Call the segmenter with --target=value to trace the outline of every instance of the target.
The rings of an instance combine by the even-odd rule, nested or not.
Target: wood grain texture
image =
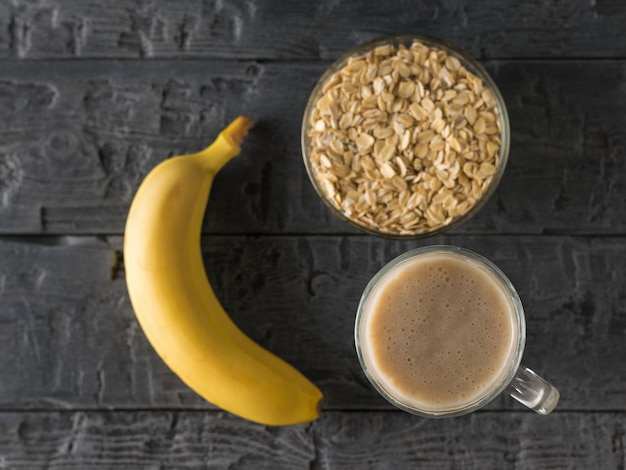
[[[0,0],[0,469],[353,469],[612,469],[626,470],[626,242],[626,8],[622,0],[546,0],[541,2],[442,0],[320,0],[312,3],[287,0]],[[512,133],[510,162],[497,193],[471,221],[448,235],[410,243],[364,237],[336,219],[314,193],[301,162],[299,123],[313,85],[330,62],[356,44],[384,34],[409,32],[446,38],[479,58],[498,84],[509,108]],[[223,304],[246,333],[302,370],[327,395],[321,420],[288,428],[265,428],[220,411],[188,389],[155,355],[134,317],[125,286],[122,238],[129,203],[149,169],[170,156],[202,149],[231,118],[245,112],[258,119],[241,152],[217,177],[204,224],[203,252],[207,271]],[[388,260],[412,247],[446,242],[474,249],[496,262],[517,286],[526,309],[528,335],[524,361],[560,388],[563,398],[552,416],[540,417],[503,395],[474,415],[449,420],[425,420],[392,409],[368,384],[355,357],[352,329],[357,302],[368,279]]]
[[[273,470],[382,469],[512,469],[622,469],[626,463],[624,454],[626,413],[558,413],[546,418],[527,412],[478,412],[470,416],[444,420],[427,420],[399,412],[326,413],[315,423],[284,428],[269,428],[249,423],[219,412],[79,412],[0,413],[0,466],[7,468],[83,469],[88,468],[183,469],[269,469]]]
[[[19,240],[3,239],[0,243],[0,371],[0,409],[99,408],[211,408],[169,371],[150,347],[134,317],[125,286],[120,238],[100,239],[86,237],[47,238]],[[353,324],[358,300],[369,278],[392,257],[420,244],[413,242],[392,242],[366,237],[212,237],[203,239],[205,265],[218,297],[237,324],[251,337],[303,371],[326,394],[325,409],[391,409],[370,386],[361,371],[354,351]],[[626,251],[621,238],[447,236],[433,239],[428,243],[449,243],[475,250],[496,262],[516,285],[527,312],[527,341],[524,362],[558,386],[562,391],[561,410],[626,410],[626,371],[622,362],[626,354],[626,295],[614,287],[625,284]],[[518,410],[523,408],[507,396],[501,396],[488,406],[492,409]]]
[[[0,71],[0,233],[96,234],[122,234],[130,201],[142,179],[152,167],[169,156],[203,149],[229,120],[244,112],[258,119],[240,157],[229,163],[216,180],[205,224],[205,233],[240,234],[289,233],[356,233],[328,210],[314,193],[302,163],[300,147],[301,116],[311,89],[327,64],[235,62],[16,62]],[[460,233],[509,233],[624,234],[626,229],[626,96],[624,89],[626,61],[495,61],[484,63],[501,88],[509,109],[512,133],[510,162],[498,191],[474,219],[456,231]]]
[[[418,33],[439,36],[456,43],[480,57],[513,58],[518,57],[626,57],[626,45],[623,39],[623,26],[626,21],[626,11],[620,1],[550,1],[535,3],[491,0],[477,3],[460,0],[402,0],[390,2],[362,2],[351,0],[324,0],[316,2],[304,2],[261,0],[238,0],[226,2],[211,0],[192,0],[144,2],[140,0],[105,0],[97,2],[84,2],[80,0],[42,0],[35,2],[1,2],[0,7],[0,58],[203,58],[308,59],[333,58],[362,41],[385,34]]]

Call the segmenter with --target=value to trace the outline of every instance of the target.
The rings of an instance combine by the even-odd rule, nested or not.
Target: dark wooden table
[[[621,0],[522,1],[317,1],[256,0],[214,1],[13,0],[0,3],[0,469],[34,468],[465,469],[622,469],[626,468],[626,6]],[[512,137],[509,166],[497,192],[473,220],[446,235],[418,241],[395,242],[359,234],[332,215],[315,194],[304,171],[299,144],[301,115],[314,83],[331,61],[354,45],[379,35],[408,32],[442,37],[468,50],[483,63],[500,88],[509,109]],[[218,175],[206,215],[203,241],[206,269],[225,308],[250,336],[306,373],[327,395],[321,419],[309,424],[278,429],[252,424],[218,410],[188,389],[158,358],[137,324],[127,296],[122,251],[123,229],[129,205],[141,180],[154,165],[170,156],[203,148],[227,122],[242,112],[258,120],[240,155]],[[413,247],[445,242],[476,250],[497,263],[516,285],[527,311],[526,362],[559,387],[563,396],[556,412],[546,418],[536,415],[504,395],[471,416],[447,420],[426,420],[392,409],[367,383],[354,353],[353,324],[358,298],[371,275],[394,256]]]

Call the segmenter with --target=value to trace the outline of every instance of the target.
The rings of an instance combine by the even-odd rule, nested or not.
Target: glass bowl
[[[353,48],[333,63],[323,74],[315,86],[309,98],[304,115],[301,132],[301,141],[304,163],[313,187],[324,202],[337,216],[354,227],[368,234],[389,238],[404,239],[421,238],[441,233],[456,227],[470,219],[486,202],[496,189],[504,172],[508,159],[510,140],[510,131],[508,115],[504,101],[495,83],[481,65],[465,51],[440,39],[417,35],[396,35],[377,38]],[[411,46],[417,42],[444,57],[451,57],[459,61],[442,62],[453,70],[465,70],[474,77],[464,80],[472,83],[469,92],[477,78],[480,84],[472,97],[475,110],[481,98],[480,86],[491,92],[485,103],[490,103],[492,109],[483,110],[491,113],[495,117],[495,121],[487,122],[490,134],[499,137],[499,149],[491,148],[492,157],[491,163],[485,167],[485,172],[490,174],[482,180],[482,189],[475,194],[475,200],[462,204],[467,194],[462,195],[462,191],[458,191],[458,187],[450,189],[447,193],[443,190],[440,199],[446,200],[446,194],[453,193],[457,195],[455,202],[448,199],[450,210],[446,215],[437,212],[433,202],[440,188],[428,190],[426,194],[417,194],[411,199],[414,194],[425,192],[419,185],[428,185],[425,179],[433,179],[433,174],[426,175],[427,171],[436,172],[437,176],[444,175],[450,176],[451,172],[456,172],[458,182],[462,180],[461,175],[465,174],[465,166],[460,170],[452,166],[459,166],[453,163],[449,168],[434,156],[441,145],[440,141],[433,145],[434,140],[429,140],[428,161],[424,160],[424,156],[414,156],[412,160],[396,151],[391,159],[398,164],[390,170],[381,164],[381,160],[389,157],[390,153],[380,159],[373,158],[375,165],[372,171],[378,175],[383,174],[396,180],[398,191],[395,195],[389,195],[379,188],[377,194],[372,190],[366,196],[367,187],[375,187],[375,183],[365,182],[359,186],[362,190],[359,194],[362,208],[364,199],[375,208],[376,203],[371,203],[372,199],[378,200],[378,196],[390,201],[397,199],[397,203],[391,203],[397,210],[380,223],[371,217],[366,221],[359,219],[354,215],[355,200],[358,195],[344,184],[346,176],[355,182],[354,160],[359,159],[359,167],[363,161],[363,156],[358,148],[361,143],[365,147],[370,144],[374,150],[378,147],[378,155],[384,155],[383,144],[379,144],[377,140],[384,140],[388,134],[381,126],[378,131],[370,127],[364,130],[370,132],[370,137],[374,134],[374,144],[371,143],[372,139],[358,140],[359,131],[349,131],[350,127],[359,127],[362,132],[365,125],[365,100],[370,96],[368,105],[370,110],[373,103],[371,95],[375,95],[382,99],[381,93],[390,89],[386,88],[381,92],[380,79],[377,84],[372,81],[368,82],[373,75],[366,77],[367,60],[378,60],[376,54],[381,51],[393,50],[395,55],[400,48],[411,51]],[[441,130],[443,126],[435,126],[434,122],[441,114],[435,116],[437,106],[441,105],[446,118],[450,119],[449,109],[443,106],[455,106],[454,111],[459,116],[458,106],[464,106],[463,101],[459,96],[459,105],[451,98],[446,102],[439,100],[434,100],[435,107],[430,109],[424,107],[427,103],[419,101],[429,97],[432,84],[434,88],[432,99],[439,86],[442,91],[438,92],[441,99],[446,91],[452,89],[459,95],[463,94],[463,79],[455,83],[458,76],[447,78],[451,75],[440,72],[441,68],[437,69],[440,75],[435,76],[435,72],[431,73],[431,78],[439,78],[438,83],[415,77],[422,65],[418,60],[419,48],[414,52],[417,65],[408,76],[406,68],[400,67],[385,70],[380,61],[376,67],[376,77],[390,81],[392,89],[406,97],[407,93],[412,97],[407,98],[407,103],[417,100],[421,108],[413,116],[418,123],[420,119],[429,119],[435,130],[435,135],[449,133],[443,138],[444,142],[445,154],[444,158],[450,162],[456,157],[448,159],[449,153],[463,157],[458,159],[460,165],[470,164],[465,179],[472,174],[477,178],[478,170],[481,170],[480,177],[484,176],[480,162],[476,162],[476,145],[480,145],[477,139],[474,144],[469,140],[464,140],[462,144],[456,143],[450,148],[451,143],[448,139],[451,131]],[[409,125],[402,127],[403,123],[411,122],[404,120],[399,124],[399,114],[410,114],[405,107],[394,114],[391,110],[391,104],[378,103],[378,109],[387,106],[387,128],[393,120],[393,126],[398,126],[398,138],[405,149],[411,148],[418,152],[419,136],[427,137],[424,128],[418,131]],[[369,87],[369,91],[365,90],[359,91],[358,106],[350,108],[345,105],[355,92],[354,87],[350,88],[348,83],[339,90],[336,84],[341,83],[340,73],[348,70],[354,70],[361,74],[363,87]],[[398,217],[398,211],[405,215],[408,211],[407,207],[415,205],[415,199],[421,200],[420,208],[416,209],[417,218],[422,220],[419,226],[411,227],[411,224],[418,224],[409,216],[405,217],[409,221],[404,227],[396,228],[385,227],[394,216]],[[326,135],[319,134],[328,128],[338,132],[345,131],[342,144],[332,149],[321,150],[313,148],[314,142],[327,142],[319,145],[326,145],[329,141]],[[479,135],[479,128],[475,127],[481,115],[479,111],[479,117],[474,114],[471,125],[469,116],[464,124],[472,136],[474,131]],[[407,177],[406,172],[407,165],[394,160],[398,157],[415,166],[412,174]],[[328,110],[328,106],[335,107],[326,112],[329,116],[328,120],[323,123],[318,107],[324,110]],[[453,183],[445,178],[440,178],[440,183],[432,183],[431,186],[439,186],[443,187]],[[402,129],[412,135],[410,142],[407,147],[403,140]],[[455,129],[456,123],[444,120],[444,126]],[[400,93],[402,81],[412,82],[416,85],[405,85]],[[345,118],[345,123],[340,122],[342,116],[353,110],[349,117]],[[473,145],[474,152],[469,151],[467,146],[462,148],[459,145]],[[360,58],[366,58],[366,66],[361,67]],[[427,118],[420,117],[420,113],[425,110],[428,114]],[[358,113],[362,121],[359,125],[354,115]],[[409,183],[405,185],[395,177],[399,176]],[[434,169],[435,164],[439,169],[449,171],[442,173]],[[397,175],[397,171],[404,171],[405,176]],[[418,98],[414,98],[410,94],[412,89]],[[349,122],[348,128],[338,127]],[[337,158],[344,160],[337,165]],[[337,109],[343,107],[339,112],[341,116],[337,115]],[[493,125],[497,125],[497,132],[495,132]],[[379,135],[382,139],[377,139],[375,135]],[[485,137],[483,130],[482,139],[490,137]],[[476,163],[478,168],[472,165],[471,163]],[[335,159],[332,162],[328,155]],[[462,117],[455,120],[463,121]],[[480,131],[485,126],[480,125]],[[384,185],[389,186],[388,180]],[[332,97],[329,93],[336,93]],[[332,169],[329,174],[328,167]],[[344,91],[349,95],[343,95]],[[386,118],[380,118],[381,122]],[[471,162],[468,158],[474,158]],[[333,173],[337,167],[337,173]],[[338,135],[334,132],[332,136]],[[316,159],[314,163],[312,156]],[[422,155],[424,150],[422,145]]]

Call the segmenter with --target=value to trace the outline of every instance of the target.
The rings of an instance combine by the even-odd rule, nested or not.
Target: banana
[[[240,146],[252,123],[251,118],[240,116],[221,132],[212,145],[199,153],[171,158],[156,166],[141,184],[133,200],[126,223],[124,239],[124,259],[128,291],[135,314],[148,340],[161,358],[191,389],[216,406],[248,420],[267,425],[278,426],[296,424],[311,421],[319,417],[322,395],[318,388],[293,367],[253,341],[236,326],[222,307],[208,280],[202,258],[200,238],[202,222],[214,177],[229,160],[239,154]]]

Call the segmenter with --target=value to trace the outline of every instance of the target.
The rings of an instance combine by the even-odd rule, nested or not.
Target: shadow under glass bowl
[[[354,47],[334,62],[323,74],[314,87],[306,105],[301,130],[301,144],[304,163],[310,180],[316,192],[328,207],[341,219],[352,226],[368,234],[392,239],[417,239],[435,235],[455,228],[467,221],[486,203],[497,187],[505,170],[508,160],[510,141],[510,127],[508,115],[504,100],[496,84],[480,63],[465,51],[443,40],[421,35],[406,34],[380,37]],[[417,41],[432,49],[444,50],[449,56],[456,57],[464,68],[482,80],[484,87],[492,92],[498,109],[501,128],[500,135],[500,145],[495,173],[491,177],[489,185],[478,200],[464,213],[454,218],[450,222],[427,229],[408,233],[393,232],[361,223],[345,214],[334,202],[329,200],[316,175],[311,158],[312,145],[309,134],[311,130],[311,116],[319,99],[324,95],[323,87],[335,73],[343,69],[351,58],[361,56],[378,47],[388,45],[396,47],[403,45],[408,48]]]

